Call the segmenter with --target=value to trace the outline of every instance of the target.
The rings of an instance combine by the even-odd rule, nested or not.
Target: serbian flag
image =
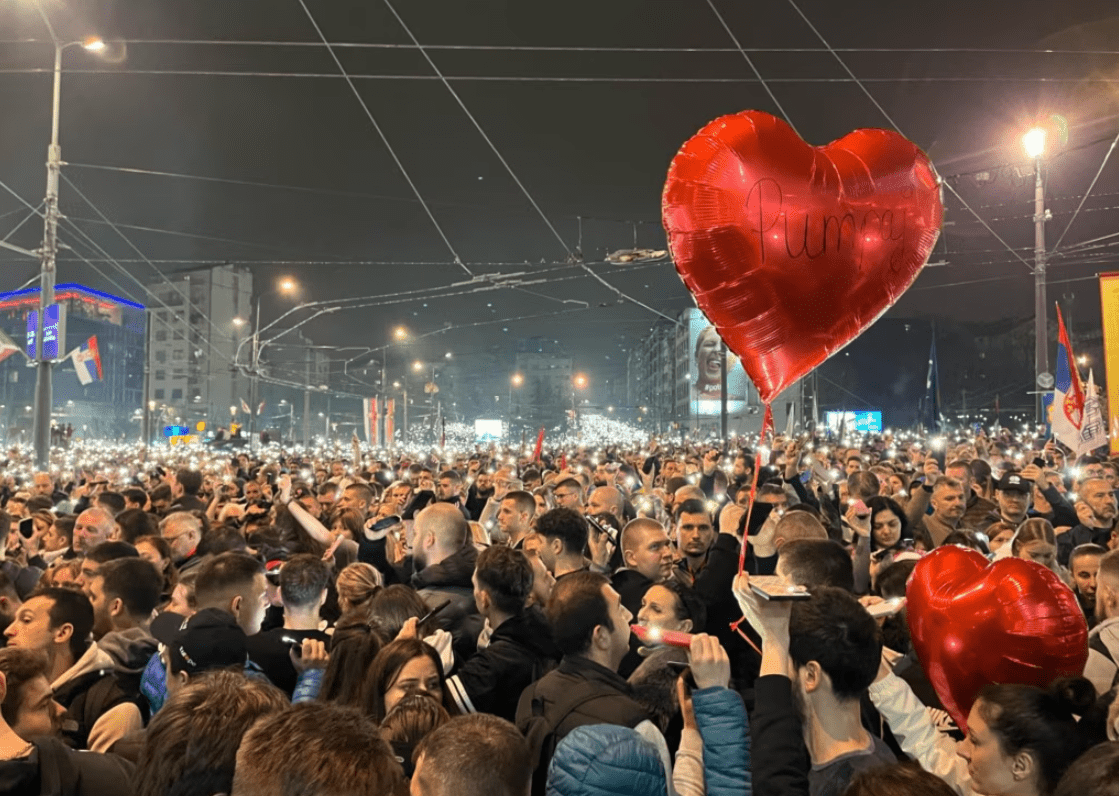
[[[86,342],[71,352],[69,356],[73,363],[79,382],[84,386],[103,379],[102,365],[97,343],[96,336],[92,336]]]
[[[386,444],[392,447],[395,431],[394,423],[395,421],[395,399],[387,398],[385,402],[384,416],[385,436]]]
[[[533,461],[541,461],[542,448],[545,436],[545,428],[541,427],[539,430],[533,456]]]
[[[1067,332],[1058,305],[1057,309],[1058,329],[1058,340],[1051,422],[1052,432],[1056,439],[1074,452],[1080,450],[1085,401],[1085,397]]]
[[[0,363],[13,354],[23,349],[7,334],[0,330]]]
[[[242,411],[246,414],[251,414],[251,409],[247,402],[242,398],[241,401],[241,407]]]

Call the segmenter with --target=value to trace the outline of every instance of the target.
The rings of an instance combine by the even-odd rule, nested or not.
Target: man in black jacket
[[[440,628],[451,633],[457,659],[464,660],[474,652],[483,623],[474,600],[473,575],[478,554],[472,542],[468,523],[456,505],[441,502],[430,505],[416,515],[411,583],[430,609],[450,599],[450,605],[439,613],[437,620]]]
[[[671,578],[673,573],[673,547],[663,526],[655,520],[648,518],[638,518],[625,525],[621,535],[621,546],[625,566],[614,573],[610,583],[621,597],[623,605],[634,615],[640,610],[642,597],[651,585]]]
[[[493,629],[488,646],[469,659],[447,683],[448,690],[462,713],[491,713],[511,721],[515,718],[517,703],[523,690],[553,668],[561,656],[552,638],[551,629],[539,609],[525,607],[533,585],[533,571],[525,555],[509,547],[491,547],[479,554],[473,580],[475,601],[479,611]]]
[[[576,727],[593,724],[610,724],[632,728],[660,749],[664,744],[663,736],[651,722],[645,710],[633,699],[629,684],[617,674],[617,668],[629,650],[630,624],[633,618],[603,575],[589,572],[575,572],[559,581],[547,606],[546,615],[553,629],[557,646],[564,655],[559,667],[528,687],[521,696],[516,713],[516,725],[525,735],[533,752],[536,771],[533,782],[533,794],[543,794],[548,766],[558,743]]]

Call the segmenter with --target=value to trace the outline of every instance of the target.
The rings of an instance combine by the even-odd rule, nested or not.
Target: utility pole
[[[1036,422],[1040,424],[1043,420],[1043,391],[1052,387],[1048,361],[1046,261],[1045,238],[1045,223],[1047,219],[1044,198],[1043,158],[1039,154],[1035,159],[1035,238],[1034,265],[1035,287],[1035,374],[1037,386],[1041,389],[1036,397]],[[1051,382],[1044,385],[1043,380]]]
[[[41,469],[49,469],[51,413],[52,405],[52,361],[46,358],[43,336],[47,308],[54,304],[54,289],[56,277],[57,231],[59,214],[58,205],[58,189],[61,164],[59,132],[61,65],[63,47],[56,42],[54,64],[51,142],[48,149],[47,176],[44,216],[44,236],[40,256],[41,273],[40,278],[41,288],[35,336],[37,367],[34,426],[33,431],[36,465]],[[58,341],[58,345],[65,346],[65,341]]]
[[[260,309],[261,297],[258,292],[255,302],[255,312],[252,354],[251,361],[250,394],[250,427],[249,444],[250,452],[256,449],[258,393],[259,355],[260,345]]]

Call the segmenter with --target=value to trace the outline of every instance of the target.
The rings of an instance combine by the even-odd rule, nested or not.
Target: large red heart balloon
[[[907,611],[913,645],[924,670],[949,714],[965,732],[967,716],[980,689],[990,683],[1020,683],[1046,687],[1059,676],[1082,674],[1088,656],[1086,622],[1073,593],[1051,570],[1031,561],[1007,557],[990,564],[980,552],[950,544],[932,551],[918,562],[907,586]]]
[[[708,320],[715,325],[729,348],[740,357],[762,400],[770,403],[780,392],[859,335],[899,298],[915,279],[935,245],[942,217],[937,175],[927,157],[903,136],[885,130],[857,130],[824,147],[811,147],[784,122],[764,112],[748,111],[716,119],[683,145],[670,167],[662,198],[662,217],[677,270]]]

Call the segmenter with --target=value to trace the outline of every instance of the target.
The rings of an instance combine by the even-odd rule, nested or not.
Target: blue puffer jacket
[[[548,770],[547,796],[615,796],[622,793],[628,796],[666,796],[667,790],[665,770],[655,747],[632,729],[613,725],[590,725],[574,729],[559,743]]]
[[[702,737],[706,796],[748,796],[752,793],[750,751],[747,714],[738,692],[725,688],[708,688],[694,691],[692,697],[697,726]]]

